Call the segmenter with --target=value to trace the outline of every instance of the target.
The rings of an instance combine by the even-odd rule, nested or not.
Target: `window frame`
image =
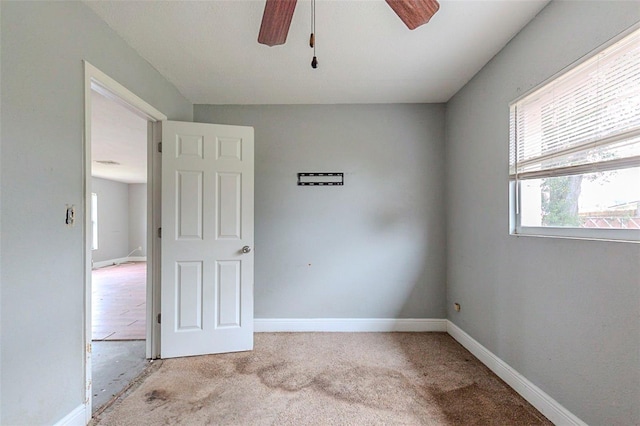
[[[640,243],[640,229],[610,228],[585,228],[571,227],[533,226],[522,226],[520,222],[521,216],[519,211],[520,199],[520,186],[522,181],[527,179],[517,179],[517,172],[515,178],[509,171],[509,234],[517,237],[521,236],[605,241],[635,243]],[[634,25],[593,50],[521,95],[509,103],[509,122],[511,122],[511,107],[525,98],[556,81],[610,47],[635,32],[640,31],[640,23]],[[509,149],[509,164],[511,161],[511,150],[513,144],[511,126],[509,125],[508,145]]]

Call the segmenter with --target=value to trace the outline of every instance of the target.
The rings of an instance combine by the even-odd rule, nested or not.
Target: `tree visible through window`
[[[569,176],[543,179],[541,185],[542,202],[541,209],[542,226],[580,226],[579,211],[578,201],[580,196],[583,175]]]

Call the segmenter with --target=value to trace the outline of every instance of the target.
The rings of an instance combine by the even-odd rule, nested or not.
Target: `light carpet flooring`
[[[97,419],[100,425],[449,425],[551,425],[549,421],[503,382],[446,333],[263,333],[255,335],[255,351],[166,360],[125,398],[117,402]]]

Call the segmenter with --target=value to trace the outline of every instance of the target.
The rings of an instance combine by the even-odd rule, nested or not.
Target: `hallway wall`
[[[85,401],[84,344],[85,281],[84,276],[84,182],[83,178],[84,82],[83,59],[88,61],[171,118],[191,121],[194,107],[176,89],[130,47],[82,2],[7,2],[3,1],[0,19],[0,38],[2,42],[1,81],[1,150],[0,178],[3,183],[0,203],[2,228],[0,269],[1,273],[2,295],[0,310],[2,329],[0,344],[1,378],[0,424],[54,424],[72,412],[82,416]],[[65,225],[66,205],[76,206],[76,225]]]

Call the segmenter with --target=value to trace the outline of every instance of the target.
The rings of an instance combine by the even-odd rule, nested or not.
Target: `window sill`
[[[510,232],[510,236],[521,237],[554,238],[577,240],[600,241],[610,242],[640,244],[640,230],[626,229],[586,229],[582,228],[524,227]]]

